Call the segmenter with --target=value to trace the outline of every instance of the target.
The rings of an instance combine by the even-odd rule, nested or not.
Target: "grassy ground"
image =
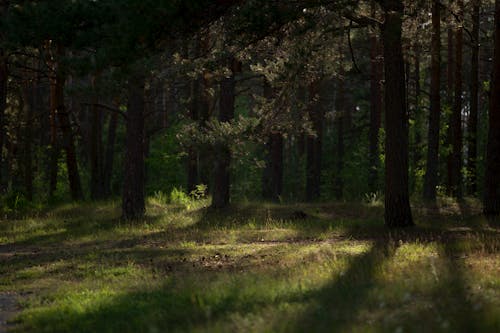
[[[279,206],[256,204],[238,206],[222,213],[211,212],[200,205],[186,210],[181,207],[150,205],[146,220],[134,224],[120,222],[118,206],[114,203],[65,205],[32,217],[0,221],[0,292],[16,292],[20,297],[23,310],[18,316],[16,330],[23,332],[173,332],[181,331],[246,332],[500,332],[500,230],[478,216],[473,204],[444,202],[437,208],[413,207],[419,227],[409,230],[388,232],[383,226],[383,208],[376,205],[354,204],[330,204]],[[308,215],[296,214],[297,209]]]

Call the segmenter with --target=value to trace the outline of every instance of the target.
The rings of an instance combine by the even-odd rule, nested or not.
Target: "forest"
[[[0,0],[0,332],[500,332],[500,0]]]

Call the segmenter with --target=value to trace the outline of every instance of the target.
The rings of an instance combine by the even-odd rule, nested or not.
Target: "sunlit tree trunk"
[[[440,12],[440,4],[438,0],[434,0],[432,8],[432,30],[431,53],[431,76],[430,99],[430,106],[428,132],[427,164],[424,182],[424,199],[431,202],[435,202],[436,198],[436,188],[438,184],[439,143],[440,131],[441,100],[440,97],[440,84],[441,73],[440,69],[441,61],[441,44],[440,35],[441,31]]]
[[[402,227],[414,225],[409,201],[408,180],[408,119],[406,101],[404,62],[403,58],[401,38],[402,32],[402,18],[404,7],[402,1],[394,0],[380,1],[384,11],[385,20],[382,31],[384,48],[385,88],[385,121],[386,131],[385,148],[386,152],[385,159],[386,168],[385,175],[385,224],[389,227]]]
[[[485,182],[484,205],[483,209],[486,216],[498,216],[500,213],[500,126],[500,0],[495,0],[495,29],[494,46],[493,69],[492,81],[490,93],[489,126],[486,165]]]

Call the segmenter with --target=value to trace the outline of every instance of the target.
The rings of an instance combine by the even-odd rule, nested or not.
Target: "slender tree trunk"
[[[455,82],[454,101],[452,115],[452,120],[450,125],[451,129],[452,155],[451,161],[452,165],[451,172],[451,182],[452,180],[451,194],[457,198],[461,198],[463,193],[462,190],[462,128],[462,71],[463,49],[463,30],[462,26],[463,16],[463,0],[458,1],[459,10],[458,15],[460,22],[455,34],[456,39],[455,60]]]
[[[90,160],[91,182],[90,186],[91,198],[93,200],[98,200],[103,198],[105,194],[103,171],[102,129],[103,123],[103,117],[102,110],[97,105],[98,101],[97,92],[95,88],[96,80],[95,76],[92,80],[92,84],[94,88],[93,102],[91,108],[90,148]]]
[[[26,199],[33,201],[33,177],[32,154],[33,132],[33,122],[35,101],[36,83],[27,84],[23,87],[24,113],[25,120],[24,133],[23,165],[24,169],[24,184]]]
[[[488,138],[486,163],[485,184],[485,189],[483,207],[484,214],[488,216],[498,216],[500,213],[500,126],[500,0],[495,0],[495,26],[494,49],[492,83],[490,93],[489,129]]]
[[[345,94],[345,82],[343,76],[345,75],[342,68],[339,73],[336,104],[335,108],[337,113],[336,115],[337,143],[337,148],[335,175],[335,196],[337,200],[341,200],[343,198],[344,186],[342,173],[344,168],[344,163],[345,143],[344,145],[345,134],[344,127],[346,111]]]
[[[321,160],[322,146],[323,124],[323,112],[322,107],[319,102],[314,101],[319,93],[319,82],[313,82],[309,88],[310,105],[309,112],[309,116],[312,122],[313,128],[315,135],[308,135],[306,141],[307,150],[306,163],[306,201],[313,201],[319,199],[320,195],[321,175]]]
[[[266,151],[267,157],[266,166],[263,173],[263,197],[266,199],[279,202],[281,198],[283,187],[283,137],[279,130],[274,130],[269,134],[266,146]],[[264,97],[270,100],[273,96],[272,88],[266,80],[264,83]]]
[[[479,39],[480,19],[480,12],[481,0],[473,0],[473,5],[472,22],[473,20],[472,37],[471,69],[470,98],[470,110],[467,127],[467,141],[468,153],[467,157],[468,193],[473,195],[477,195],[477,143],[478,127],[479,87],[479,51],[480,43]]]
[[[104,167],[103,175],[104,185],[104,191],[105,197],[109,197],[112,193],[111,186],[111,180],[113,172],[113,167],[115,147],[116,133],[118,121],[118,113],[113,112],[110,116],[108,127],[108,134],[106,143],[106,147]]]
[[[376,31],[372,31],[370,38],[370,51],[371,65],[370,88],[370,117],[369,140],[369,169],[368,184],[369,190],[372,194],[378,190],[378,177],[380,164],[379,161],[379,134],[381,125],[382,111],[382,94],[383,68],[383,57],[381,48],[382,48]],[[374,3],[372,0],[372,17],[375,17]]]
[[[386,136],[385,145],[386,149],[385,194],[385,224],[389,227],[403,227],[413,225],[412,215],[409,201],[408,182],[408,117],[405,98],[406,94],[405,88],[404,65],[401,37],[402,31],[402,18],[404,7],[401,0],[384,0],[382,4],[385,14],[385,22],[383,26],[384,62],[386,87],[385,88],[385,114]]]
[[[453,111],[454,97],[454,90],[455,80],[454,76],[455,72],[455,62],[454,39],[453,22],[454,18],[450,13],[448,16],[447,39],[447,74],[446,105],[450,112],[448,115],[448,127],[446,135],[446,143],[449,149],[451,149],[453,145],[452,134]],[[451,150],[447,153],[446,160],[447,173],[446,186],[447,194],[452,194],[453,180],[453,160]],[[453,0],[449,0],[449,6],[453,5]]]
[[[130,76],[128,84],[128,106],[126,122],[126,144],[125,165],[122,204],[122,218],[128,220],[141,219],[145,213],[145,195],[144,191],[145,175],[144,128],[144,119],[145,97],[144,93],[145,81],[145,76],[141,73],[136,73]]]
[[[66,162],[68,173],[68,177],[70,188],[71,196],[73,200],[81,200],[83,197],[79,174],[73,135],[69,114],[64,105],[64,77],[59,74],[53,84],[55,85],[57,105],[56,111],[62,136],[62,145],[65,151],[66,157]]]
[[[188,193],[194,190],[199,183],[199,150],[195,147],[191,146],[188,151],[187,162],[187,176],[188,174],[187,187]],[[198,76],[192,80],[190,87],[190,101],[189,112],[191,120],[195,123],[199,123],[200,113],[200,108],[202,96],[201,97],[202,89],[202,78]],[[199,57],[200,55],[201,42],[198,38],[195,42],[193,53],[194,51],[193,57]]]
[[[216,144],[214,176],[214,180],[212,194],[212,207],[217,209],[224,208],[229,205],[230,199],[230,173],[231,153],[229,143],[225,142]],[[237,65],[235,59],[231,58],[229,61],[231,72],[228,76],[223,78],[220,84],[220,90],[219,111],[218,120],[222,123],[226,123],[230,122],[234,119],[235,103],[235,89],[236,85],[235,78],[235,73]]]
[[[414,107],[414,137],[413,168],[414,179],[416,178],[416,174],[419,167],[420,162],[422,159],[422,130],[423,125],[422,114],[422,110],[420,104],[421,91],[420,80],[421,71],[420,70],[420,45],[416,44],[414,47],[415,54],[414,83],[415,102]]]
[[[5,112],[7,104],[7,85],[8,79],[7,62],[4,53],[3,49],[0,49],[0,194],[5,191],[4,169],[6,169],[4,165],[5,161],[3,157],[3,152],[5,137]]]
[[[440,70],[441,56],[441,44],[440,35],[441,31],[440,12],[440,4],[438,0],[434,0],[432,8],[432,29],[431,62],[431,78],[430,105],[428,135],[427,165],[424,182],[424,191],[423,195],[425,200],[431,202],[436,202],[436,188],[438,183],[439,148],[441,103],[440,94],[440,82],[441,74]]]

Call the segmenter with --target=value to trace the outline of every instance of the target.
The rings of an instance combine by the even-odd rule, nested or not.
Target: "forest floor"
[[[481,217],[474,201],[455,202],[444,199],[436,208],[414,205],[413,210],[418,227],[390,232],[383,227],[383,207],[377,204],[345,203],[285,205],[255,204],[238,205],[224,212],[212,212],[201,203],[188,208],[149,203],[147,219],[129,224],[119,220],[119,209],[117,203],[77,204],[65,205],[26,217],[0,220],[0,294],[10,313],[18,311],[8,324],[13,331],[34,332],[278,332],[500,332],[500,229]],[[0,324],[0,331],[9,328]]]

